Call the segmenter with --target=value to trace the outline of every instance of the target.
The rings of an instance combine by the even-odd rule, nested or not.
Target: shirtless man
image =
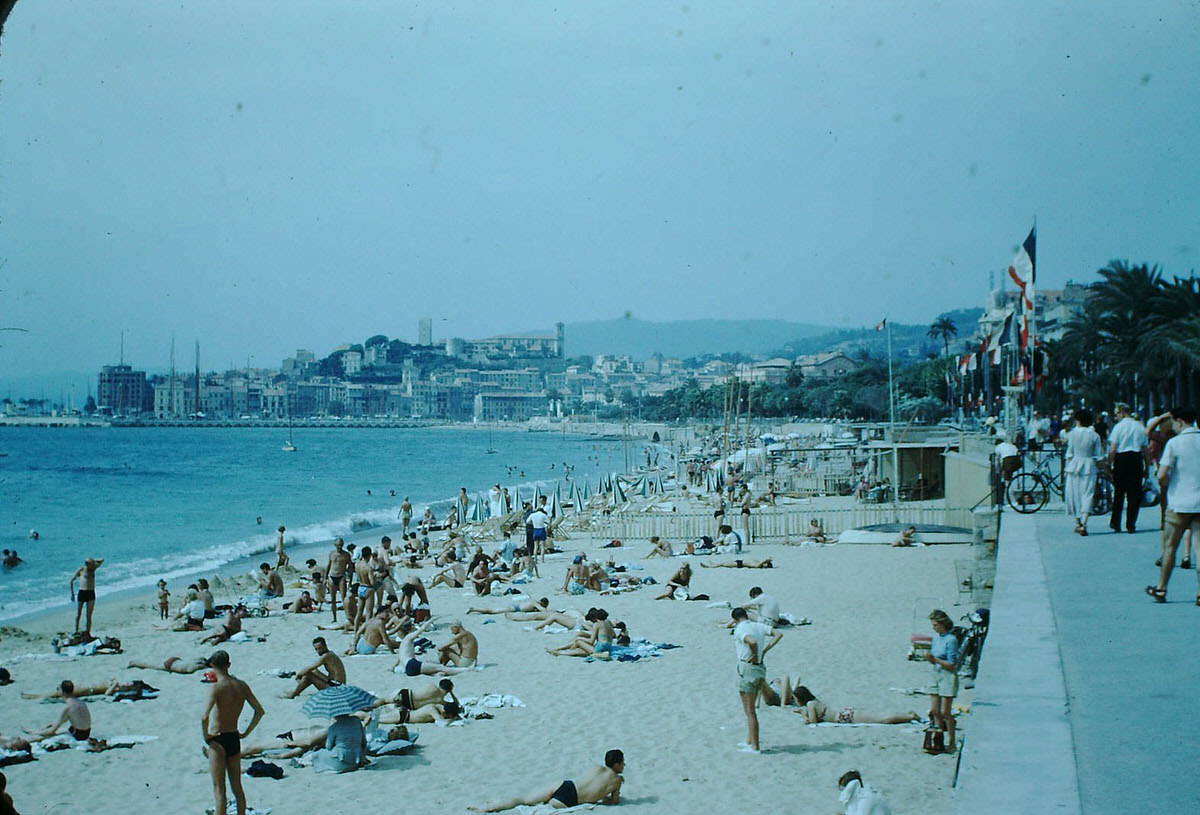
[[[277,560],[276,568],[281,568],[289,563],[289,559],[284,550],[284,536],[285,528],[282,524],[277,531],[277,539],[275,549]]]
[[[428,594],[424,585],[418,577],[414,575],[407,578],[401,587],[400,596],[400,607],[402,612],[408,614],[417,623],[421,623],[428,619],[430,615]],[[414,605],[414,596],[419,602]]]
[[[95,602],[95,571],[104,563],[102,558],[87,558],[84,564],[74,574],[69,582],[72,598],[77,604],[75,619],[75,633],[80,631],[79,625],[81,613],[86,603],[87,608],[85,632],[89,634],[91,629]],[[74,585],[77,579],[80,584],[77,594]]]
[[[348,585],[345,578],[347,570],[351,562],[351,558],[344,548],[344,541],[341,537],[334,540],[334,549],[329,555],[324,573],[327,575],[330,586],[331,609],[333,622],[337,622],[337,611],[339,594],[344,604]]]
[[[405,496],[400,508],[399,516],[402,522],[402,534],[407,538],[412,518],[413,509],[408,496]]]
[[[899,533],[896,539],[891,545],[893,547],[910,547],[915,545],[915,541],[916,527],[910,525]]]
[[[444,584],[452,588],[463,588],[467,580],[467,574],[463,565],[456,558],[452,551],[448,556],[448,566],[434,575],[429,585],[431,589],[440,584]]]
[[[705,568],[774,568],[770,557],[761,560],[739,559],[731,561],[710,564],[702,561],[700,565]]]
[[[653,547],[651,551],[645,556],[647,560],[652,557],[672,557],[673,553],[672,548],[669,542],[657,536],[651,536],[650,541]]]
[[[551,611],[547,608],[541,611],[516,613],[507,611],[504,616],[511,621],[537,621],[532,630],[541,630],[552,624],[557,624],[569,630],[573,630],[579,627],[584,619],[584,615],[577,611],[569,609],[562,612]]]
[[[400,688],[392,699],[383,698],[373,704],[372,708],[394,704],[404,709],[415,710],[428,705],[443,701],[447,693],[452,693],[454,688],[452,680],[448,678],[444,678],[435,682],[432,681],[414,689]]]
[[[379,590],[384,594],[396,594],[399,590],[398,586],[392,575],[392,569],[395,562],[396,551],[391,548],[392,541],[390,537],[385,535],[381,537],[380,548],[376,552],[377,563],[375,568],[377,577],[382,578]]]
[[[238,815],[246,815],[246,801],[242,786],[240,765],[241,739],[246,738],[257,726],[264,714],[264,710],[247,683],[229,674],[230,660],[227,652],[218,650],[208,660],[217,677],[202,715],[202,737],[207,744],[216,813],[227,812],[226,777],[234,794]],[[253,710],[253,717],[244,732],[238,730],[238,721],[243,708],[248,702]],[[216,734],[209,731],[209,718],[215,707]]]
[[[595,766],[578,782],[567,780],[555,787],[534,793],[526,796],[491,802],[481,807],[467,807],[472,811],[496,812],[524,805],[531,806],[547,802],[554,808],[568,808],[583,803],[595,803],[618,804],[621,785],[623,781],[624,757],[621,750],[614,749],[606,752],[603,766]]]
[[[199,657],[185,660],[180,657],[169,657],[161,664],[154,664],[133,660],[128,663],[128,668],[136,668],[154,670],[180,674],[191,674],[210,667],[207,659]]]
[[[122,693],[134,693],[140,690],[152,692],[157,692],[157,689],[151,687],[140,680],[135,680],[124,682],[112,677],[108,682],[87,686],[73,688],[72,695],[77,698],[81,697],[106,695],[110,696]],[[22,692],[22,698],[29,699],[51,699],[66,698],[61,687],[50,693],[42,694],[27,692]]]
[[[262,562],[259,567],[257,578],[260,596],[264,599],[269,599],[282,597],[284,593],[284,587],[282,579],[276,570],[272,569],[268,563]]]
[[[390,609],[386,605],[367,620],[356,634],[354,641],[346,653],[351,654],[368,655],[378,653],[381,646],[386,646],[390,652],[395,653],[399,644],[393,641],[388,635],[386,629],[387,623],[391,615]]]
[[[548,607],[548,598],[543,597],[536,601],[530,600],[519,600],[513,599],[508,607],[494,608],[472,607],[467,610],[468,614],[472,613],[492,615],[526,612],[544,612]]]
[[[344,663],[334,652],[329,649],[324,637],[317,637],[311,642],[318,658],[315,662],[297,672],[295,688],[290,692],[281,694],[281,698],[294,698],[309,686],[322,690],[333,685],[346,684],[346,674]]]
[[[37,739],[47,738],[57,733],[64,723],[69,721],[68,732],[76,741],[89,741],[92,727],[90,712],[85,702],[76,697],[73,683],[69,680],[63,680],[60,685],[61,696],[64,701],[64,706],[58,720],[32,735]]]
[[[306,561],[306,566],[308,570],[310,581],[312,585],[312,592],[318,607],[324,603],[325,593],[326,578],[324,570],[318,566],[316,559],[311,558]]]
[[[417,627],[403,638],[399,645],[398,659],[393,667],[393,671],[401,667],[406,675],[412,677],[420,675],[453,675],[475,669],[471,667],[453,667],[431,662],[422,662],[417,655],[415,643],[428,626],[428,622]]]
[[[452,663],[456,666],[463,667],[473,667],[477,664],[478,654],[478,644],[476,636],[465,629],[460,620],[455,620],[450,623],[450,631],[453,636],[449,641],[437,649],[439,663],[443,665]]]
[[[228,640],[235,634],[242,631],[242,621],[248,614],[246,607],[240,603],[230,610],[219,627],[212,633],[202,639],[201,644],[214,645]]]

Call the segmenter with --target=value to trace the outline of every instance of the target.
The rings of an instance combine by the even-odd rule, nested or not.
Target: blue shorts
[[[406,663],[404,668],[406,675],[413,677],[421,674],[421,661],[415,658],[411,658]]]
[[[377,651],[377,647],[369,645],[365,640],[360,638],[356,641],[355,648],[356,652],[361,655],[366,655],[375,654]]]
[[[547,538],[547,533],[545,528],[534,528],[532,532],[532,540],[535,542],[545,541]]]

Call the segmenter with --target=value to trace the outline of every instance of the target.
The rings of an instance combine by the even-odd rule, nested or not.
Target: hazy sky
[[[839,326],[928,321],[947,308],[978,305],[1037,216],[1040,286],[1087,279],[1112,257],[1160,263],[1170,273],[1188,273],[1200,252],[1200,57],[1197,3],[1170,1],[973,2],[583,3],[496,2],[22,2],[6,25],[0,56],[0,324],[30,330],[0,335],[0,383],[43,371],[92,371],[117,357],[120,330],[126,330],[126,361],[155,371],[165,367],[172,333],[189,367],[192,341],[200,339],[204,368],[274,364],[300,346],[323,353],[376,332],[414,341],[418,317],[433,316],[435,336],[472,336],[618,316],[627,310],[644,319],[776,317]]]

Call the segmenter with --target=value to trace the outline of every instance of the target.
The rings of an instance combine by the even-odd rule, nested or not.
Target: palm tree
[[[948,348],[949,340],[957,335],[957,327],[953,320],[949,318],[947,314],[943,314],[931,325],[927,333],[928,336],[934,339],[939,339],[943,342],[944,348],[944,352],[943,356],[948,356]]]

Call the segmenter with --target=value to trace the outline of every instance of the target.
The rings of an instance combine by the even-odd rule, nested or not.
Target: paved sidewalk
[[[963,813],[1057,812],[1072,813],[1200,813],[1200,788],[1191,771],[1200,727],[1200,610],[1193,603],[1198,588],[1195,572],[1174,571],[1166,605],[1156,604],[1142,592],[1145,584],[1157,582],[1153,562],[1159,552],[1158,511],[1152,508],[1140,519],[1145,532],[1111,534],[1105,517],[1091,520],[1088,538],[1078,537],[1062,513],[1045,510],[1035,516],[1003,515],[990,632],[984,652],[962,757],[954,810]]]

